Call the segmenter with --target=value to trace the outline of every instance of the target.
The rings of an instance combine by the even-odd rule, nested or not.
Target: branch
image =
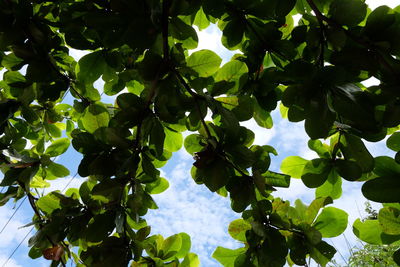
[[[53,69],[60,78],[68,83],[69,88],[84,102],[88,104],[92,103],[91,102],[90,100],[80,94],[72,85],[72,81],[70,77],[62,73],[56,64],[54,58],[47,52],[43,50],[41,45],[36,42],[35,38],[31,35],[29,31],[23,29],[24,33],[27,37],[28,41],[35,45],[35,48],[31,47],[35,50],[36,53],[40,52],[39,53],[46,58],[46,62],[49,66],[52,70]],[[39,49],[39,51],[36,50]]]
[[[163,44],[163,48],[164,60],[167,61],[169,60],[169,55],[168,36],[168,28],[169,22],[168,22],[170,3],[171,5],[170,0],[163,0],[162,5],[162,16],[161,20],[162,24],[162,30]]]
[[[246,177],[250,178],[252,177],[247,174],[232,162],[223,151],[222,154],[223,155],[219,155],[222,159],[230,165],[238,172],[244,177]]]
[[[317,18],[320,28],[320,54],[316,63],[320,65],[321,69],[324,65],[324,61],[325,45],[325,27],[323,19],[322,20],[321,16],[317,16]],[[313,2],[311,3],[315,5]]]
[[[168,24],[169,24],[168,20],[169,12],[168,12],[170,5],[170,0],[163,0],[162,5],[162,27],[163,49],[163,59],[167,65],[166,67],[171,70],[185,89],[193,98],[195,103],[195,106],[199,114],[200,119],[203,126],[206,132],[208,138],[211,138],[212,136],[205,121],[201,112],[200,106],[197,100],[199,95],[192,90],[188,84],[181,75],[174,67],[170,66],[169,57],[168,33]]]
[[[18,181],[19,186],[24,190],[28,198],[30,205],[32,208],[36,216],[38,217],[39,221],[40,222],[44,221],[35,203],[36,199],[31,193],[29,190],[27,190],[25,186],[22,182]],[[54,248],[55,244],[56,245],[47,234],[46,237],[46,238]],[[61,265],[64,267],[66,266],[62,258],[60,258]],[[40,229],[42,229],[44,227],[42,223],[39,223],[38,222],[39,228]]]
[[[201,112],[201,108],[197,99],[202,97],[199,95],[191,89],[189,85],[184,79],[178,71],[174,68],[172,68],[172,71],[175,75],[179,81],[188,93],[193,97],[196,109],[199,114],[200,119],[203,126],[206,132],[208,138],[212,138],[212,136],[207,124],[206,123],[204,119],[203,115]]]

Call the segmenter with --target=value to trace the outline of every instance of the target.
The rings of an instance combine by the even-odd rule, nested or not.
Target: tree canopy
[[[212,256],[223,265],[237,267],[299,265],[306,266],[309,258],[325,267],[337,251],[324,240],[340,235],[348,226],[348,213],[329,205],[342,194],[341,185],[342,179],[362,184],[362,193],[367,199],[384,204],[375,218],[353,222],[353,233],[368,244],[392,244],[400,241],[400,95],[400,7],[393,9],[383,5],[372,11],[362,0],[75,0],[44,1],[0,0],[0,62],[4,72],[0,87],[0,167],[4,175],[1,181],[0,205],[27,197],[32,208],[35,233],[30,239],[30,257],[52,259],[52,266],[64,266],[71,260],[78,266],[199,266],[198,256],[190,251],[190,237],[183,232],[165,238],[160,235],[151,235],[151,229],[143,218],[149,209],[158,209],[151,195],[163,192],[168,186],[168,180],[160,176],[160,169],[182,145],[195,157],[191,174],[195,182],[222,196],[230,198],[232,209],[243,216],[229,225],[229,233],[234,239],[243,243],[243,247],[235,250],[218,247]],[[255,133],[239,124],[252,118],[267,131],[274,126],[269,112],[278,108],[290,122],[305,121],[304,126],[310,139],[308,146],[320,156],[310,161],[294,155],[283,160],[280,174],[269,170],[271,157],[278,152],[271,146],[252,145]],[[68,176],[70,170],[54,160],[71,146],[82,155],[77,174],[88,179],[78,188],[69,188],[65,193],[57,190],[41,197],[35,189],[46,187],[53,180]],[[209,50],[188,51],[197,47],[198,37],[194,27],[204,29],[214,22],[223,33],[221,41],[226,48],[240,51],[221,67],[221,57]],[[316,188],[315,199],[308,206],[299,200],[292,205],[272,193],[280,187],[289,187],[291,179],[300,179],[308,188]],[[363,141],[377,142],[387,137],[386,146],[396,152],[396,157],[372,157]],[[71,48],[88,52],[77,62],[70,54]],[[363,82],[373,77],[380,82],[367,88]],[[115,97],[115,104],[105,103],[103,94]],[[400,265],[400,250],[394,253],[394,261]],[[104,86],[98,89],[95,81],[104,80]],[[299,23],[295,25],[293,15],[301,15]],[[74,100],[70,106],[65,99],[72,96]],[[184,131],[192,132],[185,138],[181,137]]]

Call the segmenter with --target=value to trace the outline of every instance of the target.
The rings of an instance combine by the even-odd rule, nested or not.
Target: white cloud
[[[198,36],[199,41],[198,46],[197,48],[189,51],[189,54],[199,50],[206,49],[211,50],[218,54],[218,55],[222,57],[222,63],[225,63],[229,61],[232,56],[236,53],[240,53],[241,52],[237,50],[235,51],[231,51],[224,47],[221,42],[221,32],[218,27],[214,24],[210,24],[210,26],[204,30],[200,31],[197,30],[197,27],[195,28]]]
[[[309,139],[310,139],[306,133],[304,127],[304,121],[299,122],[295,123],[291,122],[286,119],[282,119],[280,115],[279,110],[274,110],[272,113],[272,117],[274,121],[274,126],[276,133],[275,138],[271,141],[275,143],[276,150],[283,152],[289,152],[294,153],[301,156],[304,154],[308,153],[309,149],[307,144]]]
[[[10,247],[14,247],[14,244],[18,244],[25,236],[31,227],[20,228],[30,222],[31,217],[28,217],[32,215],[30,212],[29,216],[20,209],[14,216],[0,235],[0,250],[4,251],[5,250],[9,250]],[[8,205],[1,207],[0,220],[0,226],[2,229],[14,212],[17,207],[12,208],[10,204],[6,204]],[[17,204],[19,205],[19,201]]]
[[[10,261],[9,259],[6,265],[1,265],[4,267],[22,267],[22,265],[19,265],[14,259],[10,259]],[[8,257],[7,255],[1,254],[0,255],[0,263],[3,264],[7,261]]]
[[[383,156],[383,155],[387,156],[394,157],[395,153],[395,152],[391,150],[386,147],[386,140],[387,140],[389,136],[386,137],[386,138],[378,142],[372,142],[364,141],[365,144],[370,153],[375,157],[379,156]]]
[[[78,50],[73,48],[69,48],[69,55],[73,57],[76,60],[74,61],[79,61],[80,58],[90,53],[90,51],[82,50]]]
[[[400,3],[398,1],[392,0],[366,0],[367,5],[373,10],[374,9],[380,6],[385,5],[389,6],[389,7],[393,8],[399,5],[400,5]]]
[[[153,228],[152,233],[161,233],[164,237],[181,232],[188,232],[192,238],[192,251],[199,254],[203,266],[219,266],[210,256],[213,250],[218,246],[234,248],[241,246],[227,234],[228,223],[239,216],[230,209],[230,203],[229,199],[210,193],[205,186],[195,184],[190,175],[190,170],[192,159],[190,155],[181,149],[170,162],[181,161],[175,166],[162,170],[162,175],[170,181],[170,188],[162,194],[153,196],[161,209],[154,211],[150,211],[146,218]],[[269,130],[258,127],[253,120],[241,124],[251,129],[256,134],[255,145],[272,144],[282,155],[299,155],[308,159],[316,157],[315,153],[309,150],[307,144],[309,139],[304,130],[304,122],[293,123],[280,119],[277,110],[273,114],[275,124],[273,129]],[[364,216],[363,212],[365,199],[360,192],[360,183],[351,183],[344,181],[342,198],[334,202],[334,206],[341,208],[349,213],[349,226],[345,234],[352,246],[357,243],[351,230],[351,224],[356,218]],[[29,213],[18,213],[4,232],[0,236],[0,263],[4,262],[13,248],[22,240],[30,228],[18,228],[30,220],[31,212]],[[191,52],[203,49],[209,49],[219,54],[226,63],[235,52],[230,51],[223,47],[220,40],[221,34],[215,25],[202,31],[198,31],[199,41],[199,47]],[[292,179],[290,189],[280,189],[274,193],[274,197],[280,197],[293,203],[295,199],[300,198],[308,205],[314,197],[314,190],[305,187],[299,179]],[[389,151],[382,143],[365,143],[373,155],[388,155]],[[46,192],[63,189],[70,180],[70,176],[51,181],[51,187]],[[0,220],[0,227],[2,227],[14,211],[8,206],[1,207]],[[346,256],[348,251],[346,241],[343,237],[332,239],[336,247]],[[379,1],[366,1],[372,9],[384,4],[393,7],[400,3],[392,0],[381,0]],[[71,49],[70,54],[77,60],[89,52]],[[75,177],[68,186],[78,188],[84,179]],[[15,258],[10,260],[6,266],[13,267],[19,266]],[[97,81],[95,87],[103,89],[102,81]],[[103,95],[111,104],[114,98]],[[335,258],[340,262],[340,255]],[[271,167],[277,170],[277,165]]]
[[[64,193],[68,188],[79,188],[80,186],[86,179],[82,178],[80,178],[77,174],[76,177],[70,176],[65,177],[63,178],[59,178],[55,180],[47,181],[50,183],[50,187],[46,188],[43,190],[44,194],[48,194],[48,193],[56,190],[63,191],[64,189]]]
[[[230,209],[230,203],[229,198],[224,198],[216,194],[213,194],[206,189],[204,185],[197,185],[190,176],[190,163],[187,161],[183,161],[175,165],[170,171],[167,171],[166,176],[170,183],[170,188],[162,194],[153,196],[160,208],[159,210],[151,211],[146,216],[147,221],[152,227],[152,234],[159,233],[166,237],[173,234],[181,232],[186,232],[191,236],[192,244],[192,252],[197,253],[201,260],[203,266],[219,266],[215,261],[211,259],[211,253],[219,246],[233,248],[241,246],[228,235],[227,230],[230,221],[240,216]]]
[[[296,179],[292,178],[290,182],[290,187],[288,188],[276,188],[279,189],[275,192],[273,194],[274,197],[280,197],[281,199],[290,201],[291,204],[295,204],[294,203],[296,199],[300,199],[306,203],[310,204],[309,203],[315,198],[315,193],[314,195],[315,190],[307,187],[302,183],[301,179]]]
[[[348,219],[348,226],[346,230],[343,235],[337,237],[332,239],[334,245],[338,252],[335,256],[336,261],[340,263],[345,263],[342,258],[341,255],[347,260],[350,255],[351,251],[349,248],[362,247],[363,243],[356,237],[352,231],[352,226],[354,222],[357,218],[364,218],[369,215],[365,212],[365,207],[364,203],[368,201],[362,194],[361,189],[362,183],[354,182],[349,182],[343,179],[342,190],[343,188],[343,193],[340,199],[334,201],[333,207],[334,206],[347,212],[349,216]],[[372,207],[376,210],[380,210],[381,204],[370,202]]]
[[[276,135],[276,129],[274,128],[270,129],[266,129],[261,127],[256,123],[254,119],[253,119],[239,123],[243,126],[251,130],[255,135],[254,145],[264,145],[269,144],[271,139]]]

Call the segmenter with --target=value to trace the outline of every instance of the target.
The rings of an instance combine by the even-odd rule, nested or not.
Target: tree
[[[362,244],[362,247],[354,246],[353,248],[349,247],[350,252],[350,256],[347,261],[345,266],[355,266],[353,267],[362,266],[370,267],[393,266],[397,266],[393,258],[393,254],[400,248],[399,245],[392,244],[388,245],[380,245],[366,244]],[[367,212],[368,216],[362,220],[376,220],[378,215],[377,211],[372,208],[370,202],[365,202],[365,211]],[[341,266],[335,264],[332,266]]]
[[[164,238],[151,232],[142,216],[157,206],[150,194],[164,191],[169,181],[160,177],[159,170],[182,144],[182,131],[194,132],[183,140],[186,150],[195,156],[191,174],[196,183],[205,185],[211,192],[230,197],[233,210],[242,214],[242,219],[231,222],[229,231],[233,238],[244,243],[243,247],[235,250],[218,247],[213,255],[223,266],[282,266],[286,263],[306,266],[308,257],[324,267],[337,251],[322,239],[340,235],[347,228],[347,213],[334,207],[325,207],[341,196],[341,179],[363,183],[362,192],[367,199],[385,204],[375,219],[353,222],[354,235],[371,244],[392,244],[400,239],[399,203],[400,173],[400,93],[400,11],[383,6],[371,11],[362,0],[271,0],[267,1],[215,0],[143,0],[124,0],[40,1],[0,0],[1,65],[5,70],[0,86],[0,138],[2,182],[1,204],[27,196],[34,214],[32,221],[37,230],[30,240],[32,258],[44,256],[55,266],[71,261],[83,266],[198,266],[197,256],[190,252],[190,237],[183,233]],[[293,155],[282,162],[282,174],[269,171],[270,155],[277,153],[273,147],[252,145],[255,134],[238,123],[252,118],[261,126],[268,129],[273,126],[269,113],[279,105],[284,117],[293,122],[305,121],[305,129],[310,138],[309,145],[320,157],[309,161]],[[70,188],[64,193],[56,191],[40,197],[34,188],[48,186],[48,181],[69,175],[69,169],[53,161],[71,146],[83,156],[77,171],[81,177],[88,177],[79,189]],[[203,29],[215,22],[223,33],[222,44],[229,49],[242,51],[220,68],[221,58],[212,51],[203,50],[188,54],[188,50],[197,47],[198,38],[193,26]],[[307,206],[299,200],[294,205],[272,196],[277,187],[289,187],[291,178],[300,178],[307,187],[317,188],[315,200]],[[387,146],[398,154],[394,157],[372,157],[362,141],[379,141],[388,136]],[[71,48],[89,52],[77,62],[68,54]],[[372,77],[379,79],[380,85],[366,87],[361,83]],[[102,93],[116,98],[115,104],[104,103]],[[104,88],[96,88],[94,82],[100,78],[105,82]],[[294,26],[292,15],[302,15],[298,26]],[[399,250],[394,253],[394,261],[400,265]],[[209,111],[212,115],[212,122],[204,118]],[[72,105],[65,102],[71,95],[74,99]]]
[[[399,246],[387,245],[376,245],[366,244],[364,247],[352,253],[351,257],[349,259],[349,266],[397,266],[393,259],[392,256],[395,251],[399,249]]]

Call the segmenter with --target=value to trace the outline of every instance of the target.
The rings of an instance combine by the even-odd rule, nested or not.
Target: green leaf
[[[217,248],[212,255],[212,257],[218,261],[222,266],[227,267],[234,267],[235,265],[235,261],[238,257],[246,252],[246,248],[230,249],[225,248],[218,246]]]
[[[185,259],[187,255],[191,254],[193,253],[189,253],[191,246],[191,239],[189,235],[183,232],[178,234],[180,235],[182,241],[181,243],[181,247],[179,251],[175,254],[175,257],[180,259],[185,257]]]
[[[157,158],[161,157],[163,153],[166,141],[166,136],[164,132],[164,128],[159,120],[155,119],[154,118],[153,123],[151,129],[149,143],[149,147],[155,151],[155,154]]]
[[[254,105],[254,119],[259,126],[267,129],[271,129],[273,126],[273,121],[271,116],[270,113],[263,109],[258,105]]]
[[[306,222],[310,224],[312,224],[314,221],[320,209],[325,206],[329,204],[333,203],[332,198],[330,197],[319,197],[321,198],[317,198],[314,200],[312,202],[307,208],[305,216],[306,216]]]
[[[94,103],[96,104],[92,104],[86,108],[82,117],[81,120],[84,127],[88,132],[93,133],[98,129],[102,127],[107,127],[110,119],[110,116],[106,107],[99,103]]]
[[[243,22],[243,20],[237,19],[231,19],[225,26],[223,30],[223,33],[221,41],[223,45],[227,48],[231,50],[238,48],[243,39],[244,29],[245,31],[245,26]]]
[[[308,143],[308,147],[314,151],[322,158],[328,158],[330,157],[329,146],[323,143],[319,140],[309,140]]]
[[[335,169],[340,176],[349,181],[354,181],[360,178],[362,174],[362,170],[358,164],[352,161],[346,160],[337,159],[336,161],[335,159],[334,165]]]
[[[204,12],[202,8],[200,8],[196,14],[195,18],[193,22],[193,24],[197,26],[198,27],[200,31],[206,28],[210,25],[210,21],[208,20],[207,16]]]
[[[399,195],[400,182],[399,175],[394,176],[384,176],[373,179],[368,181],[364,183],[361,190],[363,194],[367,199],[378,202],[383,203],[389,203],[400,202],[400,193]]]
[[[246,208],[251,202],[254,198],[254,192],[255,190],[254,185],[250,177],[237,176],[231,178],[229,182],[226,186],[226,189],[230,192],[230,196],[232,201],[231,205],[232,209],[236,212],[243,212]]]
[[[104,59],[102,51],[97,51],[86,55],[81,58],[76,66],[76,70],[78,80],[86,84],[91,84],[95,82],[103,73],[107,65],[107,64]]]
[[[335,248],[324,241],[321,241],[311,249],[310,254],[311,257],[318,263],[322,266],[326,266],[327,263],[331,261],[336,252]]]
[[[326,138],[329,134],[334,122],[335,118],[335,114],[331,111],[326,102],[325,98],[312,99],[308,105],[307,104],[308,115],[306,118],[304,126],[306,131],[308,135],[311,139]]]
[[[174,131],[166,127],[164,129],[165,135],[164,148],[169,151],[171,152],[175,152],[179,150],[182,146],[183,142],[183,138],[181,133],[176,131]]]
[[[61,209],[60,199],[57,195],[52,192],[40,198],[36,202],[36,204],[39,209],[47,214],[52,214],[55,210],[60,209]]]
[[[219,69],[215,75],[215,81],[217,82],[224,81],[228,83],[234,83],[235,85],[228,91],[232,92],[236,92],[240,87],[239,88],[241,81],[239,80],[243,77],[245,80],[247,77],[248,69],[246,64],[241,61],[237,60],[232,60],[225,64]]]
[[[53,137],[56,138],[60,138],[62,136],[62,132],[60,128],[55,124],[45,124],[45,128],[48,133]]]
[[[325,159],[318,158],[307,162],[307,163],[304,167],[302,176],[301,177],[302,180],[305,185],[310,188],[315,188],[320,186],[325,183],[326,179],[327,180],[332,167],[329,160]]]
[[[218,69],[222,61],[222,59],[215,53],[209,50],[204,49],[193,53],[188,57],[187,62],[187,66],[196,72],[197,72],[200,77],[207,77],[213,75]]]
[[[390,244],[399,240],[400,239],[400,235],[389,235],[383,232],[383,230],[378,220],[366,220],[362,222],[359,218],[353,224],[353,232],[359,239],[370,244],[380,245],[385,244]]]
[[[111,234],[115,227],[115,215],[113,211],[108,211],[108,212],[101,214],[96,215],[92,218],[87,227],[86,234],[86,240],[90,242],[99,242],[103,241]]]
[[[400,151],[400,132],[395,132],[387,139],[386,144],[388,148],[396,152]]]
[[[179,266],[182,267],[196,267],[200,266],[200,261],[197,255],[193,253],[188,253],[185,257],[184,259]]]
[[[288,175],[277,173],[270,171],[268,171],[263,174],[263,178],[264,176],[266,180],[266,184],[276,187],[281,187],[288,188],[290,185],[290,176]]]
[[[69,175],[70,173],[70,172],[67,168],[60,164],[53,162],[51,162],[47,167],[47,168],[54,176],[59,177],[64,177]]]
[[[398,209],[391,207],[385,207],[381,209],[380,210],[378,216],[379,223],[381,224],[383,232],[390,235],[400,235],[400,212]]]
[[[345,159],[350,161],[354,161],[360,166],[363,173],[372,171],[374,166],[374,159],[365,146],[362,140],[354,135],[348,134],[342,134],[340,142],[340,148],[343,153]]]
[[[64,153],[68,148],[70,144],[70,142],[68,138],[61,138],[56,140],[45,150],[45,154],[50,156],[51,157],[55,157],[60,155]]]
[[[251,151],[254,153],[254,158],[256,159],[252,166],[253,173],[253,175],[255,170],[257,170],[261,173],[263,173],[267,171],[270,165],[271,161],[269,153],[270,154],[271,153],[270,146],[261,146],[255,145],[251,147]]]
[[[289,156],[284,159],[281,164],[280,168],[282,172],[289,175],[293,178],[301,178],[302,174],[303,174],[303,170],[305,166],[308,162],[307,160],[302,158],[298,156]]]
[[[5,205],[10,199],[15,197],[17,196],[18,188],[16,187],[9,186],[7,190],[5,192],[1,193],[0,194],[0,207]]]
[[[398,163],[392,158],[385,156],[380,156],[375,158],[375,167],[373,172],[377,175],[382,176],[393,176],[400,175],[400,164]]]
[[[228,231],[232,238],[234,238],[234,239],[242,242],[246,242],[246,231],[251,229],[251,224],[248,222],[242,219],[236,219],[229,224]]]
[[[358,24],[363,21],[366,15],[367,11],[367,5],[363,1],[359,0],[354,0],[350,1],[344,0],[333,0],[330,6],[329,13],[330,17],[338,23],[344,25],[350,26],[354,26]]]
[[[119,199],[123,189],[123,187],[120,182],[114,179],[107,179],[95,185],[91,191],[92,197],[94,199],[104,203],[111,203],[118,200]]]
[[[199,168],[197,168],[197,175],[212,192],[216,191],[227,184],[229,180],[230,176],[230,171],[231,171],[222,159],[216,159],[211,163],[206,166]]]
[[[198,37],[194,28],[190,26],[177,17],[173,17],[170,21],[170,25],[169,30],[170,30],[171,36],[178,40],[182,41],[183,46],[188,49],[193,49],[197,47],[198,43]]]
[[[316,198],[321,197],[330,197],[333,199],[339,199],[342,194],[342,180],[333,169],[329,174],[327,179],[324,184],[323,184],[317,188],[315,192],[315,196]]]
[[[398,265],[400,265],[400,248],[398,249],[394,252],[393,257],[394,262]]]
[[[184,146],[187,152],[192,155],[197,152],[200,152],[205,147],[200,144],[203,142],[203,138],[200,135],[196,134],[191,134],[186,137],[184,141]]]
[[[175,235],[173,235],[164,240],[160,249],[160,253],[162,253],[161,259],[166,260],[176,255],[177,252],[181,249],[182,243],[182,239],[181,235],[177,234]]]
[[[23,61],[22,59],[17,57],[14,53],[9,53],[11,54],[4,55],[1,60],[1,65],[8,69],[11,69],[16,66],[22,63],[23,63]]]
[[[160,177],[155,181],[151,183],[147,184],[146,185],[145,190],[150,194],[159,194],[163,192],[168,189],[169,185],[169,181],[164,178]]]
[[[347,227],[348,219],[348,214],[342,210],[332,207],[326,207],[322,211],[315,221],[313,225],[317,230],[321,232],[322,237],[334,237],[338,236],[344,232]]]
[[[262,244],[259,251],[258,256],[258,261],[261,266],[283,266],[287,260],[285,258],[288,252],[288,249],[285,237],[276,229],[270,228],[266,232],[266,238]]]

